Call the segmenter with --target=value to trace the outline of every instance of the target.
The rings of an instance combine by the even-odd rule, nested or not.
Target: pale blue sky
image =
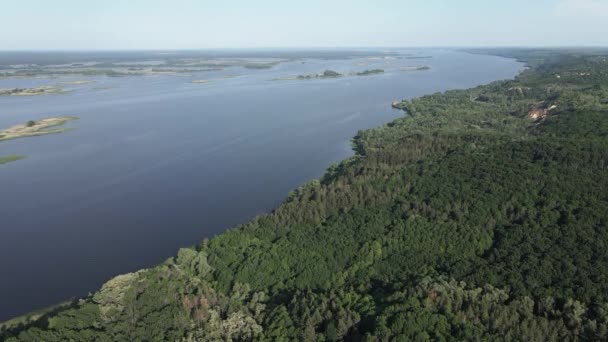
[[[31,49],[179,49],[269,47],[437,46],[608,46],[608,0],[343,0],[131,0],[0,0],[0,50]]]

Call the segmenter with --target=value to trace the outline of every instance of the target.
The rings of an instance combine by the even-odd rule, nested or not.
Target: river
[[[95,290],[112,276],[157,264],[174,254],[179,247],[193,245],[278,205],[292,189],[309,180],[319,177],[330,164],[352,155],[350,140],[359,130],[381,125],[405,114],[390,107],[391,101],[457,88],[465,88],[515,76],[524,66],[514,60],[440,49],[418,50],[397,51],[433,57],[417,59],[390,57],[329,59],[307,58],[281,63],[270,69],[254,70],[238,67],[192,74],[138,76],[118,78],[101,76],[87,77],[0,79],[0,88],[26,87],[85,79],[95,83],[66,86],[72,91],[61,95],[22,97],[0,97],[0,127],[52,116],[72,115],[81,118],[69,124],[74,130],[59,134],[0,142],[0,155],[16,154],[27,155],[26,159],[0,166],[0,261],[0,321]],[[354,76],[331,79],[270,81],[274,78],[321,72],[328,69],[346,73],[377,68],[386,69],[384,74],[361,77]],[[432,69],[424,71],[403,71],[407,67],[427,65]],[[202,85],[191,82],[199,79],[210,80]]]

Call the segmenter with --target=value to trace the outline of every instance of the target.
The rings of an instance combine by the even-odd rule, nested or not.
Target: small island
[[[422,71],[429,70],[432,68],[429,66],[426,65],[422,66],[418,66],[406,67],[399,70],[404,71],[408,71],[406,72],[413,71]]]
[[[191,83],[196,84],[204,84],[209,82],[209,80],[192,80]]]
[[[0,89],[0,96],[30,96],[45,95],[58,94],[63,93],[63,89],[59,87],[53,86],[39,86],[41,87],[27,88],[20,88],[4,89]]]
[[[37,121],[31,120],[23,124],[16,125],[6,129],[0,130],[0,142],[3,141],[25,137],[29,137],[60,133],[70,130],[72,128],[61,128],[59,127],[70,121],[78,119],[77,117],[69,116],[64,116],[60,117],[54,117],[42,119]],[[9,155],[7,156],[0,156],[0,165],[20,160],[25,158],[25,156],[17,155]]]
[[[373,69],[369,70],[365,70],[361,72],[357,72],[353,73],[353,75],[358,76],[366,76],[378,74],[381,74],[385,72],[383,69]]]
[[[61,128],[59,127],[70,121],[79,119],[77,117],[69,116],[63,116],[61,117],[54,117],[42,119],[37,121],[31,120],[23,124],[16,125],[6,129],[0,130],[0,141],[15,139],[25,137],[30,137],[51,134],[61,133],[69,130],[72,128]]]
[[[243,65],[244,68],[249,69],[270,69],[275,65],[278,63],[250,63],[248,64]]]
[[[336,78],[344,76],[345,75],[332,70],[325,70],[324,72],[316,74],[300,75],[296,78],[300,80],[315,79]]]
[[[273,81],[301,80],[321,79],[325,79],[338,78],[346,76],[369,76],[374,75],[381,74],[386,71],[382,69],[371,69],[358,72],[351,72],[344,74],[331,70],[326,70],[322,73],[301,75],[295,76],[290,76],[271,79]]]

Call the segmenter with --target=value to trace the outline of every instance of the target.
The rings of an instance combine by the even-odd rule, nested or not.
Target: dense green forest
[[[608,95],[608,51],[545,50],[493,50],[488,53],[517,58],[530,66],[515,79],[472,88],[430,95],[400,103],[407,115],[383,127],[359,132],[353,140],[356,156],[330,167],[323,178],[295,189],[277,209],[191,248],[181,249],[175,257],[156,267],[114,278],[92,295],[59,308],[28,323],[2,327],[6,341],[205,341],[209,340],[312,341],[421,341],[476,340],[563,341],[608,339]]]

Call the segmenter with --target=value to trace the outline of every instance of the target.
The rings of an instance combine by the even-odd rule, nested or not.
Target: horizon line
[[[280,47],[282,46],[250,47],[213,47],[191,48],[93,48],[68,48],[46,49],[38,49],[34,48],[28,49],[0,49],[0,53],[7,52],[152,52],[169,51],[173,52],[182,51],[197,51],[220,50],[342,50],[365,49],[485,49],[499,49],[503,48],[520,49],[608,49],[608,45],[435,45],[424,45],[416,46],[411,46],[303,46],[299,47],[295,46]]]

